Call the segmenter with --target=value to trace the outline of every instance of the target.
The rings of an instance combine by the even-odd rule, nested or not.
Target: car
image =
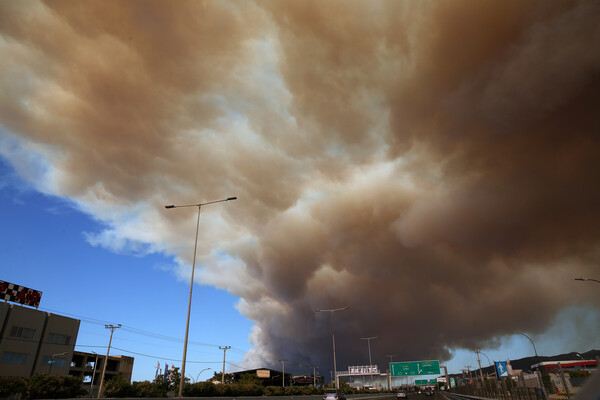
[[[426,397],[427,396],[431,396],[433,395],[433,391],[431,389],[427,389],[425,392]]]
[[[346,400],[346,396],[343,392],[336,389],[326,389],[323,398],[323,400]]]
[[[399,399],[403,398],[403,399],[407,398],[407,394],[406,391],[400,390],[397,394],[397,398]]]

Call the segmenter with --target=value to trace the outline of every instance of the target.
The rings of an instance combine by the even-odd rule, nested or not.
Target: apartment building
[[[69,375],[79,377],[85,385],[89,385],[92,391],[97,390],[100,383],[101,376],[106,356],[101,354],[76,351],[73,354],[69,371]],[[131,381],[134,359],[133,357],[118,355],[114,356],[110,355],[106,367],[105,378],[105,382],[117,375],[121,374],[126,381]]]
[[[70,363],[74,350],[80,324],[79,320],[19,305],[0,302],[0,376],[16,376],[27,377],[39,374],[68,375],[70,368]]]

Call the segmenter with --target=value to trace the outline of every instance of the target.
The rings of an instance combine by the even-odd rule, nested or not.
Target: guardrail
[[[442,394],[446,399],[453,400],[498,400],[495,398],[487,398],[470,395],[465,395],[447,392],[437,392]]]

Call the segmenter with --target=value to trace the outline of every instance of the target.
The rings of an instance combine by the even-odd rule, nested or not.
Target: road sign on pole
[[[440,374],[440,365],[438,360],[430,360],[426,361],[406,362],[396,362],[390,363],[391,377],[402,376],[430,375],[435,375]]]

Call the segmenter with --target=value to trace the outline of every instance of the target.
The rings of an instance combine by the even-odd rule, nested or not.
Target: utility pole
[[[121,324],[116,325],[118,326],[110,325],[105,325],[105,328],[110,330],[111,331],[110,336],[106,357],[103,367],[99,389],[98,394],[98,398],[102,397],[102,393],[105,375],[106,369],[108,362],[110,349],[113,335],[115,329],[121,328]]]
[[[312,367],[313,369],[313,386],[316,387],[316,368],[318,368],[318,367],[313,365]]]
[[[481,350],[477,349],[475,351],[477,355],[477,357],[479,368],[481,380],[481,381],[483,385],[483,377],[481,365],[479,353],[480,351]]]
[[[223,362],[222,379],[222,384],[224,384],[225,369],[226,351],[226,350],[231,349],[231,346],[220,346],[218,347],[224,351]]]
[[[389,363],[388,376],[388,389],[391,390],[392,390],[392,385],[391,368],[391,364],[393,361],[393,357],[394,357],[398,355],[385,355],[385,357],[389,357],[390,359]]]
[[[282,364],[282,387],[285,387],[285,362],[289,361],[286,359],[281,359],[283,360],[279,360]]]
[[[449,390],[450,386],[450,383],[448,375],[447,367],[446,366],[442,366],[440,367],[444,368],[446,381],[446,390]]]
[[[371,378],[371,388],[374,389],[374,384],[372,370],[371,350],[370,343],[371,340],[377,338],[377,336],[372,337],[360,338],[362,340],[367,340],[368,344],[369,364],[369,371]]]

